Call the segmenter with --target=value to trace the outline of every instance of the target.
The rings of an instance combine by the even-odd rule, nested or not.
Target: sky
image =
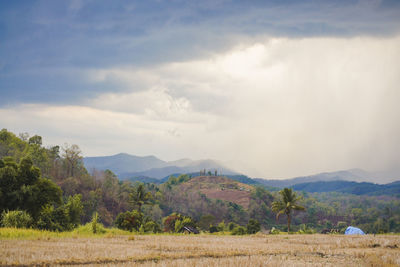
[[[164,160],[174,160],[182,158],[219,160],[229,167],[252,177],[273,178],[286,178],[329,171],[359,168],[393,178],[400,178],[400,0],[346,0],[321,1],[317,0],[231,1],[220,0],[208,1],[122,1],[118,0],[22,1],[0,1],[0,127],[18,134],[25,132],[42,136],[45,145],[79,144],[84,156],[102,156],[124,152],[139,156],[154,155]]]

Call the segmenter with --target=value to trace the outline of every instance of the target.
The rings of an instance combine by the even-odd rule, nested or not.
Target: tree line
[[[82,153],[77,145],[52,146],[44,147],[40,136],[24,134],[16,135],[4,129],[0,133],[0,211],[7,222],[23,221],[30,227],[60,231],[70,230],[78,225],[92,222],[94,214],[98,214],[99,220],[106,226],[114,226],[131,231],[148,232],[166,231],[171,232],[181,231],[185,226],[195,226],[202,230],[211,232],[224,231],[235,233],[249,233],[254,231],[253,225],[258,225],[262,228],[269,229],[273,227],[282,231],[305,231],[309,229],[343,228],[350,224],[359,226],[364,230],[371,233],[386,232],[400,232],[400,203],[397,197],[358,196],[334,193],[320,193],[314,194],[296,193],[289,189],[278,192],[271,192],[262,187],[256,187],[251,192],[249,208],[245,209],[238,204],[217,199],[211,199],[197,191],[183,192],[179,186],[192,178],[186,175],[171,178],[162,185],[135,183],[128,181],[120,181],[112,171],[86,170],[82,160]]]

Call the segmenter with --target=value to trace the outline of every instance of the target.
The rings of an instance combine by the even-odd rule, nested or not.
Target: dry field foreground
[[[113,266],[117,265],[160,266],[311,266],[400,266],[400,235],[360,236],[326,235],[264,235],[258,234],[251,236],[227,236],[199,235],[195,236],[157,235],[125,236],[97,238],[51,238],[47,240],[0,240],[0,265],[92,265]]]

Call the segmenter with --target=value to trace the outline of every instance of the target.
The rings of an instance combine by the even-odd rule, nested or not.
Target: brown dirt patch
[[[249,206],[251,193],[254,188],[252,186],[245,184],[239,182],[225,177],[217,176],[200,176],[192,179],[185,183],[181,184],[182,191],[198,191],[206,195],[207,198],[218,199],[235,203],[242,206],[246,210]]]
[[[246,209],[249,207],[250,201],[250,195],[251,193],[247,191],[234,190],[230,189],[226,189],[224,190],[215,188],[213,189],[201,189],[200,192],[206,195],[208,198],[219,199],[232,202],[242,206]]]

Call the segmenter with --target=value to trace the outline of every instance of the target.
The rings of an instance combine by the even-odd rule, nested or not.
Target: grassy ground
[[[42,230],[30,229],[1,228],[0,229],[0,241],[6,239],[15,239],[38,240],[44,240],[54,238],[64,238],[71,237],[75,238],[82,237],[97,237],[97,238],[114,236],[127,235],[132,235],[132,233],[118,229],[114,228],[105,228],[101,225],[98,224],[98,234],[93,234],[89,223],[79,227],[70,232],[54,232]]]
[[[58,234],[53,233],[40,235],[36,232],[36,237],[19,235],[7,238],[3,232],[12,231],[9,229],[0,229],[0,265],[108,265],[171,266],[307,266],[400,266],[400,235],[358,236],[328,235],[267,235],[259,234],[248,236],[190,235],[121,235],[110,233],[104,234],[97,238],[81,235],[75,232]],[[32,230],[14,230],[15,232]]]

